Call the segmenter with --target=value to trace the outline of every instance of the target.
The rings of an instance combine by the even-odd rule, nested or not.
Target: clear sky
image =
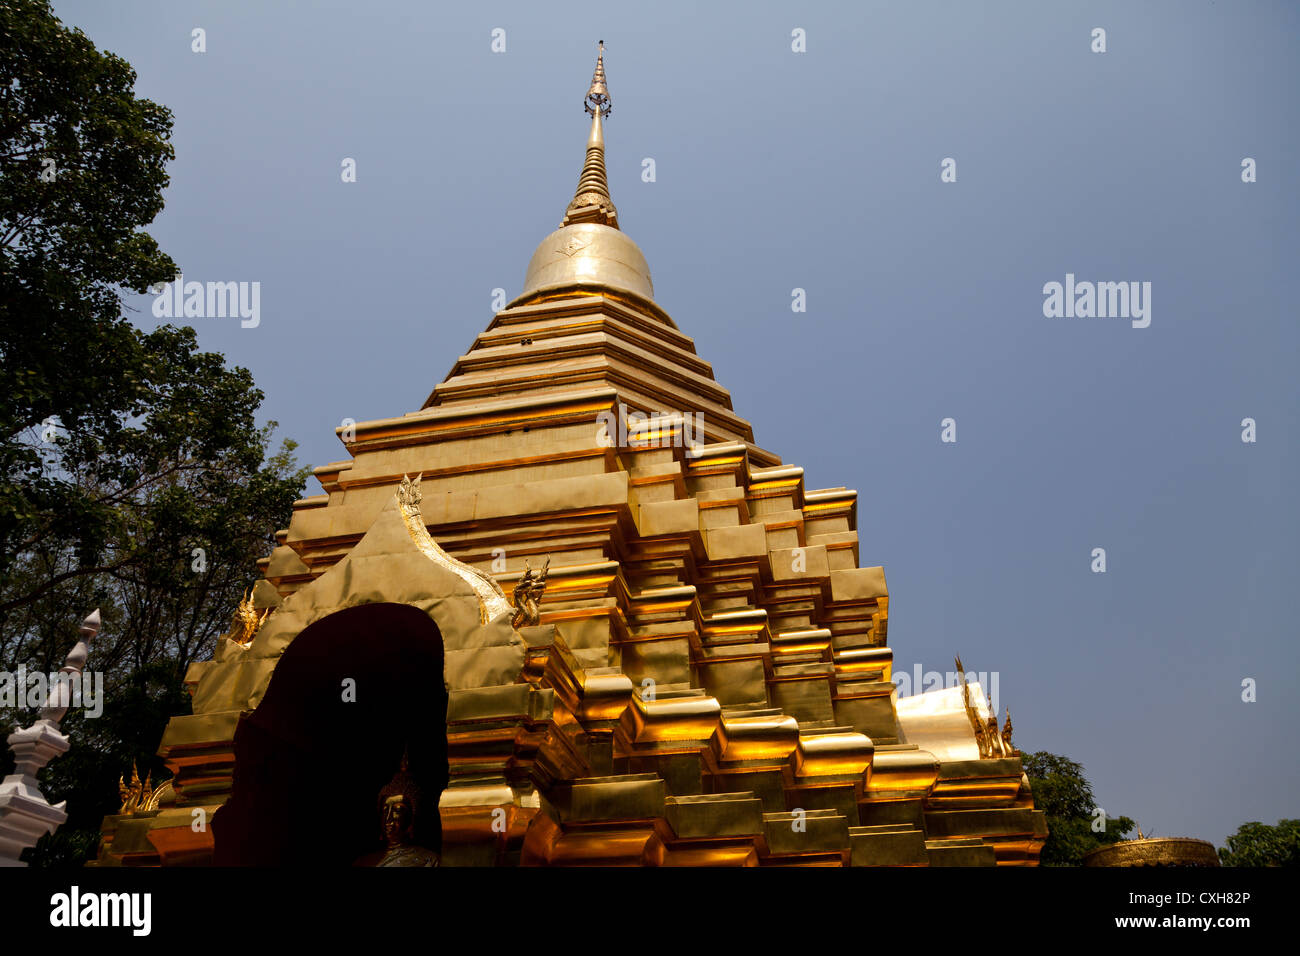
[[[1300,98],[1300,7],[1293,3],[652,3],[200,2],[55,0],[56,14],[135,66],[139,92],[174,110],[176,155],[166,209],[151,230],[191,280],[261,282],[260,323],[195,318],[201,344],[252,370],[266,397],[264,408],[313,466],[345,457],[335,426],[415,410],[491,319],[491,289],[518,295],[531,250],[559,221],[578,178],[588,124],[580,106],[602,37],[614,110],[605,127],[610,184],[623,228],[647,254],[659,303],[693,339],[763,446],[805,469],[808,487],[858,488],[862,564],[886,566],[896,670],[948,670],[954,652],[973,670],[997,670],[1021,749],[1059,752],[1084,764],[1101,806],[1158,834],[1222,840],[1242,822],[1300,816],[1297,439]],[[1043,286],[1083,280],[1151,283],[1149,327],[1121,318],[1046,318]],[[356,159],[357,182],[342,183],[342,160]],[[956,420],[956,443],[941,442],[942,419]],[[806,290],[807,312],[791,311],[793,288]],[[206,53],[192,52],[192,29],[206,30]],[[943,159],[956,160],[956,182],[941,182]],[[1093,573],[1093,548],[1105,548],[1106,573]],[[1243,418],[1256,420],[1256,442],[1242,442]],[[806,53],[791,51],[794,29],[806,31]],[[641,181],[644,158],[655,159],[656,182]],[[1244,158],[1255,160],[1257,182],[1242,182]],[[491,51],[493,29],[505,30],[505,52]],[[1106,30],[1106,52],[1092,52],[1096,27]],[[1255,702],[1242,701],[1244,679],[1256,681]],[[141,296],[139,322],[156,322]]]

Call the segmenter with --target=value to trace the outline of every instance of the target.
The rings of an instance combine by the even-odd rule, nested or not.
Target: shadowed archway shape
[[[409,747],[410,769],[424,790],[416,837],[419,844],[440,851],[438,799],[448,780],[446,729],[447,692],[443,676],[443,642],[437,625],[419,609],[403,604],[381,603],[345,608],[310,625],[286,648],[260,706],[239,724],[235,737],[235,766],[232,797],[213,817],[214,861],[217,865],[292,866],[347,866],[383,844],[376,797],[399,766],[404,747]],[[344,700],[346,680],[355,681],[355,701]]]

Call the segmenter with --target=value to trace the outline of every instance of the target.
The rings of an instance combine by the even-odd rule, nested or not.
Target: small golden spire
[[[608,116],[612,109],[612,101],[608,93],[603,64],[603,41],[601,41],[595,70],[590,88],[584,100],[584,111],[592,115],[592,125],[587,146],[586,157],[575,196],[567,208],[561,227],[577,223],[592,222],[618,228],[617,212],[609,192],[604,157],[602,118]]]
[[[608,117],[612,110],[612,101],[609,97],[603,63],[603,40],[599,41],[598,58],[591,85],[584,101],[584,111],[594,116],[598,110],[602,117]]]

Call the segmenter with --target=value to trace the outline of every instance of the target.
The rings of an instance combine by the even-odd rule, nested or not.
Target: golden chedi
[[[299,501],[228,639],[186,675],[194,713],[170,720],[159,749],[173,773],[174,802],[152,813],[107,819],[98,865],[199,863],[344,866],[412,846],[444,865],[1033,865],[1046,834],[1008,730],[999,731],[979,685],[898,698],[887,637],[889,598],[882,567],[859,567],[858,493],[846,487],[806,488],[803,470],[762,447],[690,340],[655,302],[646,258],[623,231],[607,184],[603,125],[611,106],[601,55],[585,104],[592,121],[578,187],[560,225],[533,253],[521,295],[493,318],[418,411],[338,430],[348,457],[314,470],[323,492]],[[422,794],[425,833],[408,832],[405,800],[389,806],[389,847],[376,847],[376,802],[407,754],[410,784]]]

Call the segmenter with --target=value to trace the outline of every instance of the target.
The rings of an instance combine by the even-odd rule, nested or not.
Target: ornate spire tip
[[[612,101],[608,92],[603,64],[603,40],[599,41],[598,57],[591,85],[584,101],[584,111],[593,116],[599,111],[600,117],[608,117],[612,109]]]

